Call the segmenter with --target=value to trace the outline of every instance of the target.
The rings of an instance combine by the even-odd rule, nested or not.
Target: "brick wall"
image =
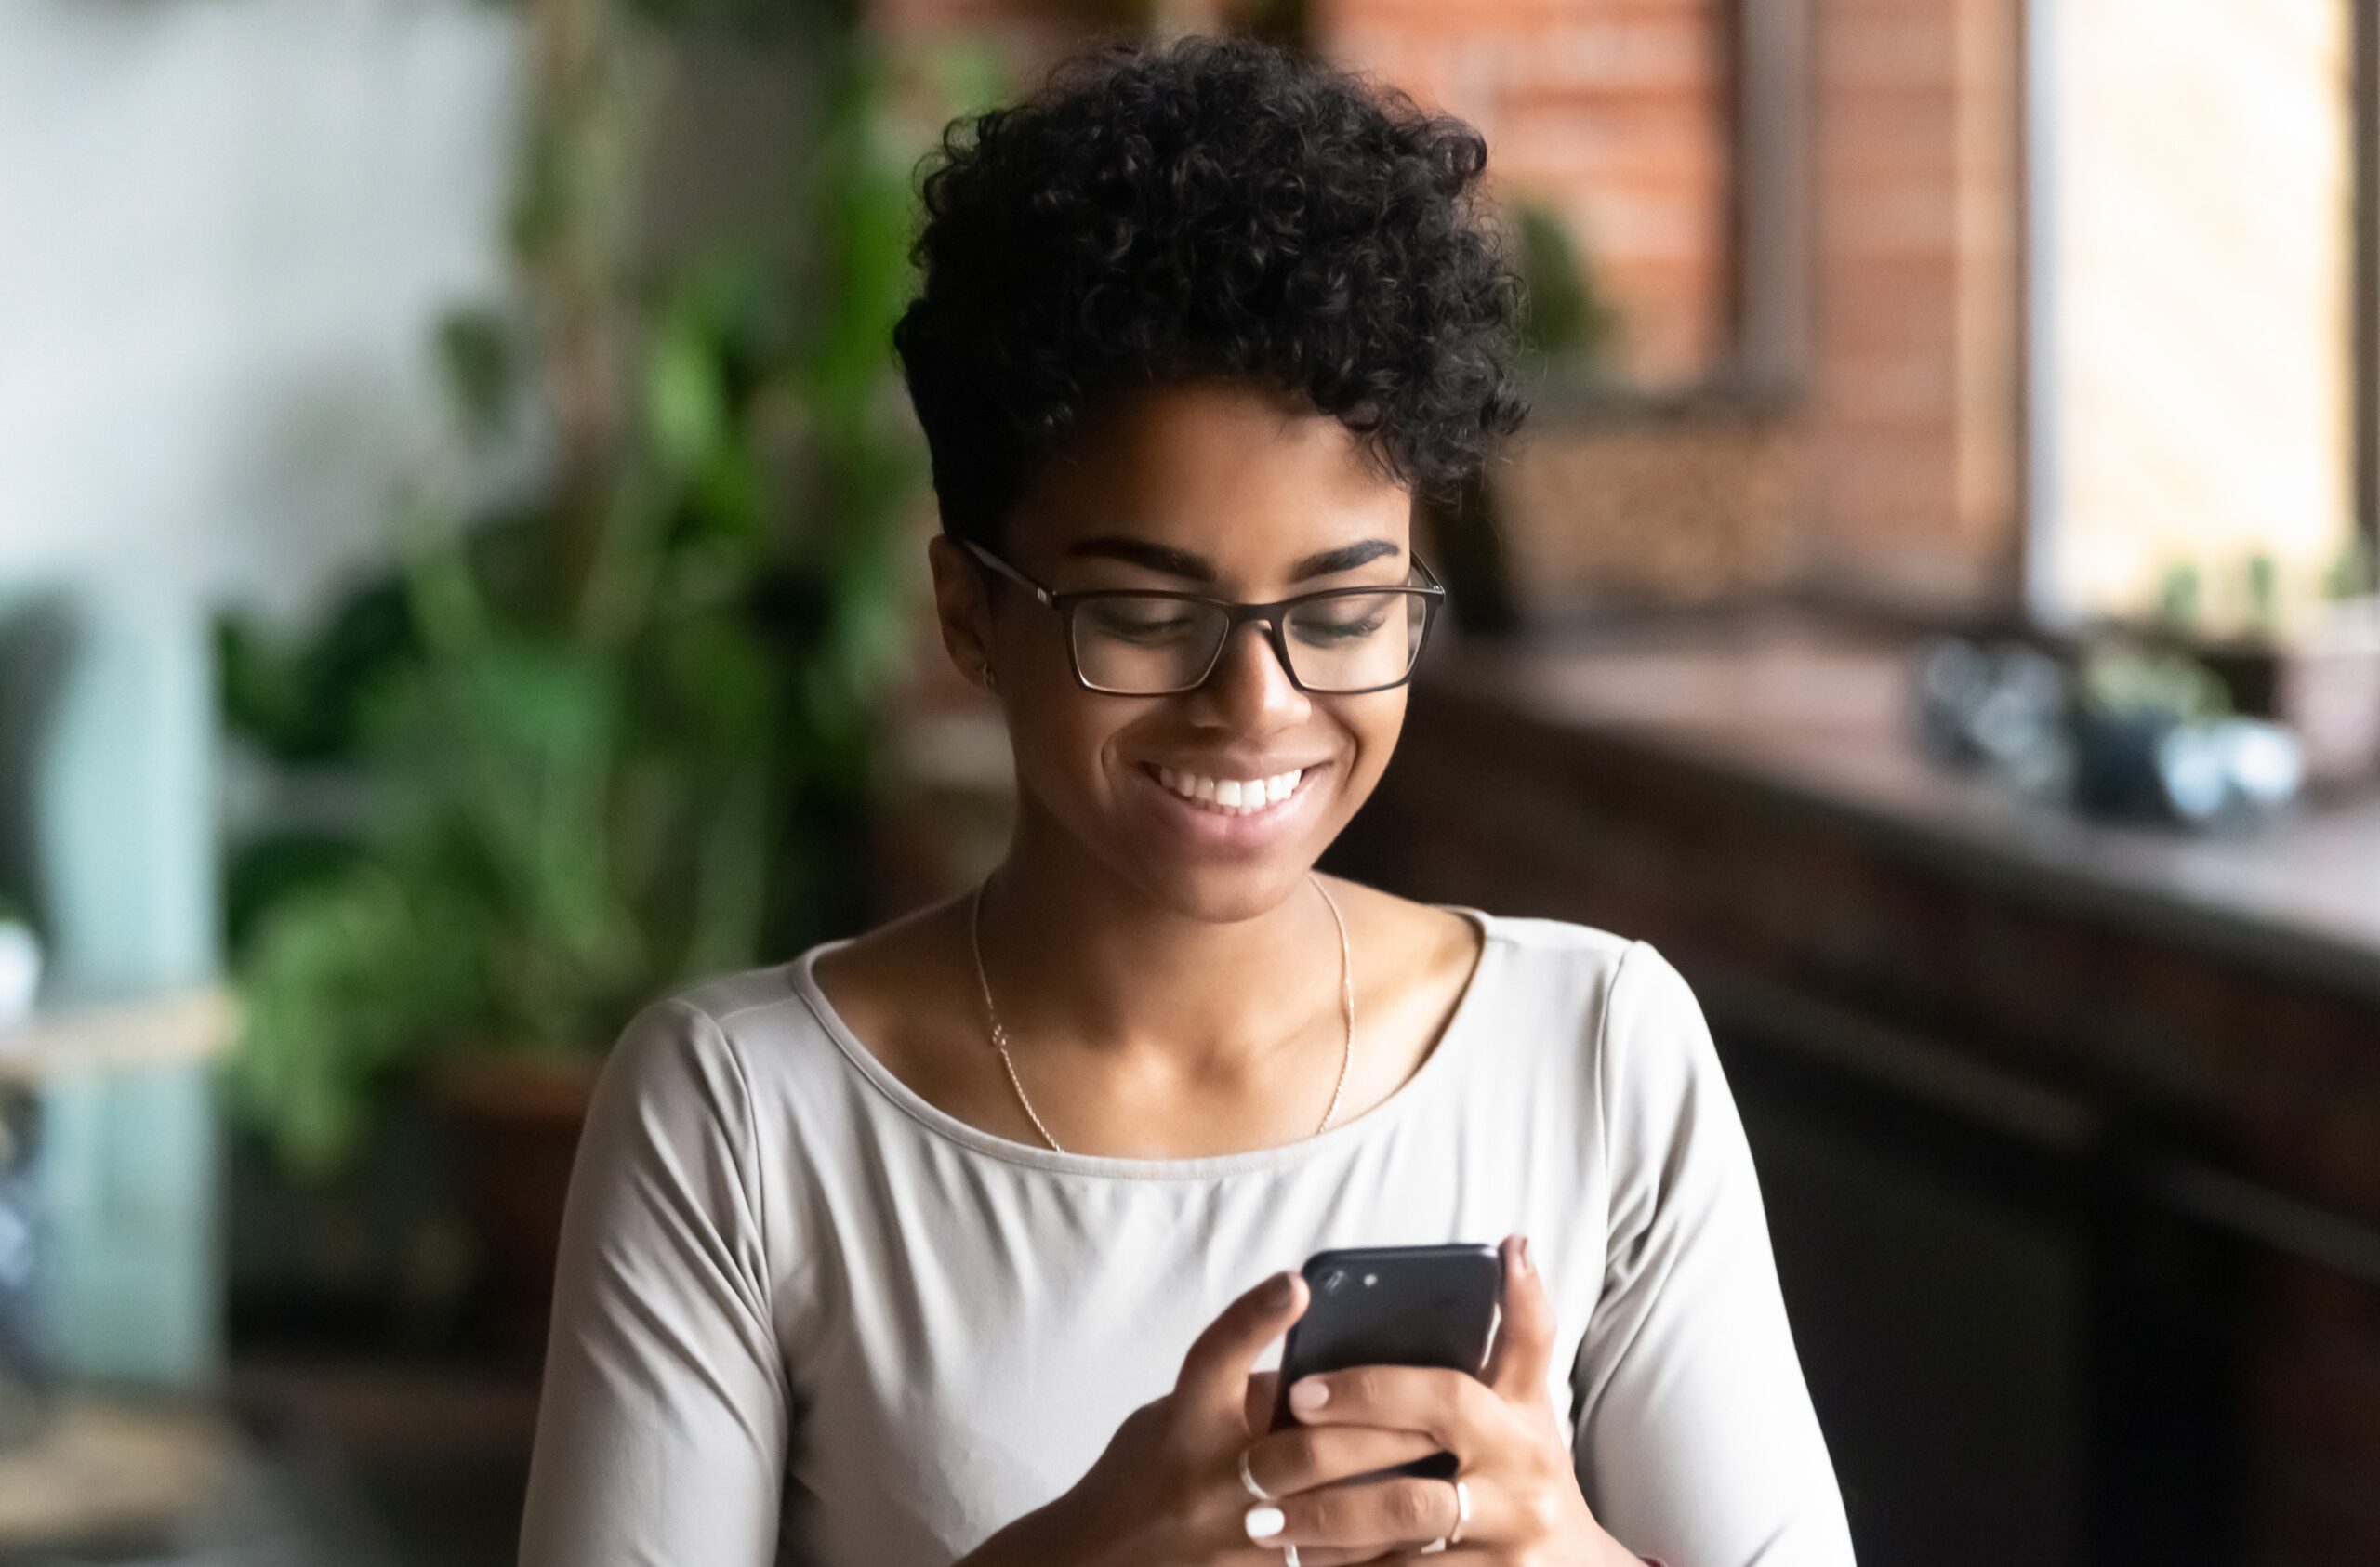
[[[1766,539],[1755,553],[1779,578],[1815,574],[1880,597],[1965,606],[2012,596],[2018,573],[2018,34],[2016,0],[1808,0],[1804,112],[1808,347],[1797,432],[1802,471],[1785,537]],[[1494,168],[1511,188],[1550,199],[1571,221],[1624,322],[1622,369],[1638,382],[1676,383],[1725,373],[1736,343],[1736,269],[1766,263],[1734,254],[1735,10],[1743,0],[1492,0],[1456,7],[1418,0],[1316,0],[1315,37],[1326,50],[1469,117],[1489,137]],[[1598,540],[1594,553],[1615,560],[1614,587],[1671,576],[1621,561],[1625,541]],[[1580,524],[1568,514],[1510,516],[1511,530],[1558,532]],[[1738,541],[1761,532],[1759,519],[1720,523]],[[1646,548],[1677,560],[1677,539],[1646,537]],[[1739,571],[1699,591],[1744,586]],[[1714,547],[1701,554],[1741,561],[1741,549]]]
[[[1699,379],[1724,351],[1727,334],[1729,124],[1725,0],[1482,0],[1449,6],[1439,0],[1314,0],[1314,42],[1330,57],[1376,74],[1473,122],[1489,139],[1491,170],[1501,187],[1545,200],[1566,217],[1621,317],[1620,362],[1632,377],[1662,384]]]
[[[2014,594],[2018,552],[2019,38],[2016,0],[1816,0],[1812,45],[1812,336],[1807,426],[1810,488],[1805,513],[1814,566],[1893,596],[1962,603]]]

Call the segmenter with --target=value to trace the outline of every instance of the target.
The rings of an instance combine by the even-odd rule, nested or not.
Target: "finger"
[[[1244,1412],[1247,1429],[1250,1435],[1262,1435],[1270,1429],[1274,1405],[1277,1393],[1278,1371],[1269,1370],[1251,1373],[1248,1380]]]
[[[1281,1335],[1302,1312],[1308,1293],[1301,1276],[1287,1271],[1266,1279],[1233,1301],[1198,1336],[1186,1353],[1174,1389],[1184,1403],[1207,1412],[1219,1421],[1237,1421],[1243,1416],[1252,1363],[1271,1341]]]
[[[1300,1547],[1300,1567],[1343,1567],[1354,1563],[1399,1561],[1408,1547],[1399,1543],[1380,1546],[1335,1547],[1324,1546]],[[1278,1548],[1266,1545],[1255,1547],[1265,1554],[1255,1560],[1255,1567],[1283,1567],[1285,1554]],[[1438,1559],[1434,1554],[1430,1560],[1434,1564]]]
[[[1488,1385],[1510,1402],[1533,1402],[1544,1400],[1555,1334],[1554,1306],[1529,1255],[1527,1236],[1508,1236],[1503,1243],[1504,1283],[1501,1322],[1485,1376]]]
[[[1305,1376],[1292,1385],[1289,1396],[1291,1412],[1302,1425],[1364,1425],[1422,1432],[1435,1439],[1439,1446],[1466,1457],[1483,1450],[1486,1439],[1511,1416],[1504,1400],[1470,1374],[1447,1368],[1371,1364]]]
[[[1441,1449],[1435,1440],[1422,1433],[1360,1426],[1295,1428],[1258,1439],[1247,1447],[1248,1470],[1261,1487],[1276,1498],[1327,1484],[1349,1481],[1377,1470],[1431,1455]]]
[[[1294,1494],[1271,1506],[1280,1514],[1281,1529],[1257,1542],[1276,1548],[1288,1543],[1299,1546],[1302,1560],[1313,1549],[1343,1548],[1417,1547],[1434,1541],[1455,1528],[1459,1506],[1453,1485],[1446,1480],[1402,1477],[1376,1481],[1335,1484]],[[1479,1481],[1466,1482],[1473,1495],[1473,1516],[1464,1528],[1466,1541],[1479,1537]]]
[[[1316,1546],[1300,1547],[1300,1567],[1343,1567],[1354,1563],[1403,1560],[1404,1546],[1393,1544],[1381,1546],[1337,1547]],[[1264,1546],[1265,1553],[1256,1567],[1282,1567],[1286,1556],[1279,1550]]]

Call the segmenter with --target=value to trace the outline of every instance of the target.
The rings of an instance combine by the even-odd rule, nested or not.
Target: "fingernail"
[[[1264,1539],[1279,1533],[1285,1526],[1285,1514],[1279,1508],[1267,1505],[1261,1505],[1247,1510],[1245,1520],[1248,1534],[1254,1539]]]
[[[1309,1378],[1294,1384],[1289,1391],[1289,1402],[1293,1408],[1302,1411],[1311,1411],[1322,1407],[1328,1401],[1329,1389],[1326,1384],[1316,1379]]]
[[[1518,1259],[1521,1273],[1527,1274],[1534,1271],[1534,1265],[1528,1238],[1525,1235],[1520,1238],[1518,1248]]]
[[[1263,1301],[1267,1306],[1277,1307],[1288,1304],[1292,1295],[1292,1275],[1286,1270],[1273,1276],[1265,1284],[1263,1297]]]

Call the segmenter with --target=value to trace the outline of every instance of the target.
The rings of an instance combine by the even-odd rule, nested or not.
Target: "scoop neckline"
[[[850,1063],[915,1123],[946,1141],[1009,1164],[1062,1174],[1130,1179],[1194,1180],[1282,1168],[1356,1145],[1393,1124],[1438,1080],[1454,1069],[1443,1064],[1460,1056],[1466,1034],[1474,1030],[1504,942],[1494,915],[1469,905],[1433,902],[1435,907],[1468,917],[1479,928],[1483,941],[1471,975],[1435,1046],[1402,1085],[1364,1113],[1316,1134],[1273,1147],[1180,1159],[1128,1157],[1062,1152],[1001,1137],[962,1120],[933,1104],[902,1080],[858,1039],[820,987],[813,971],[818,958],[859,939],[853,935],[818,942],[798,955],[789,968],[794,988]]]

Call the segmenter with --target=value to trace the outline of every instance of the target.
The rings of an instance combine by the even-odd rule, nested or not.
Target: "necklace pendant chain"
[[[1054,1152],[1065,1152],[1049,1131],[1027,1097],[1010,1053],[1008,1035],[997,1014],[985,968],[980,942],[980,919],[984,890],[989,880],[988,875],[975,886],[971,904],[971,941],[993,1043],[1020,1105],[1048,1147]],[[1342,1062],[1329,1101],[1316,1130],[1316,1136],[1329,1126],[1341,1101],[1351,1063],[1355,1021],[1350,945],[1341,910],[1320,880],[1309,871],[1309,880],[1329,906],[1337,928],[1342,955],[1342,992],[1344,1035]]]

